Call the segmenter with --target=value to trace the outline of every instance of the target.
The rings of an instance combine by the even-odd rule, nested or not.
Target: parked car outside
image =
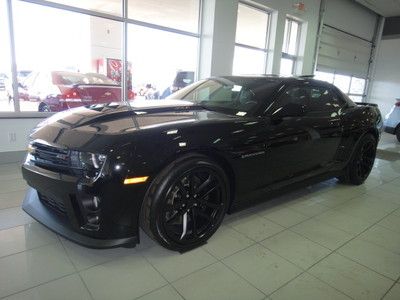
[[[396,101],[391,110],[385,117],[384,122],[384,131],[390,134],[392,134],[396,135],[398,141],[400,142],[400,98],[396,98]]]
[[[195,74],[193,71],[178,71],[173,81],[172,85],[166,88],[163,92],[160,97],[161,99],[165,99],[166,98],[177,91],[193,83]]]
[[[139,242],[139,225],[152,238],[163,246],[173,250],[186,251],[204,244],[217,230],[226,214],[286,191],[334,177],[347,184],[360,185],[368,178],[373,166],[380,134],[381,115],[377,106],[364,103],[356,104],[337,88],[329,83],[306,78],[293,78],[258,76],[225,76],[203,80],[184,88],[165,100],[153,100],[133,101],[130,105],[119,103],[94,105],[77,108],[57,114],[39,124],[30,136],[29,152],[22,167],[23,177],[30,186],[23,204],[23,209],[34,218],[67,238],[88,247],[104,248],[122,245],[133,246]]]
[[[17,72],[17,78],[18,86],[19,96],[21,100],[28,100],[25,95],[25,91],[23,87],[26,79],[32,72],[33,71],[27,70],[22,70]],[[9,76],[6,81],[6,85],[5,90],[6,88],[6,94],[9,101],[13,100],[13,95],[14,93],[12,83],[12,78],[13,77]]]
[[[26,98],[32,101],[39,101],[38,111],[43,112],[56,112],[80,106],[103,103],[116,102],[121,101],[121,86],[104,75],[95,73],[83,73],[63,71],[52,71],[50,72],[33,72],[25,81],[24,90],[21,94],[21,98]],[[130,90],[128,94],[129,101],[134,99],[134,93]]]

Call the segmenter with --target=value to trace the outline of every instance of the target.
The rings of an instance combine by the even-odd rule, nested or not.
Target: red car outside
[[[104,75],[95,73],[84,73],[61,71],[54,71],[50,72],[37,72],[30,75],[29,83],[25,88],[30,101],[40,101],[37,111],[44,112],[56,112],[79,106],[113,102],[120,102],[122,91],[120,84],[110,79]],[[129,89],[128,94],[129,100],[133,100],[135,96],[134,92]]]

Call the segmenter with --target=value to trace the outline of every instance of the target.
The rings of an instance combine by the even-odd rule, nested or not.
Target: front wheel
[[[345,183],[349,183],[355,185],[360,185],[366,180],[370,173],[372,169],[375,159],[376,155],[377,141],[375,137],[371,134],[365,134],[361,139],[348,165],[344,171],[344,174],[338,179]]]
[[[163,246],[171,250],[186,251],[202,245],[214,234],[222,222],[229,203],[229,189],[228,180],[223,169],[213,161],[202,155],[190,155],[172,163],[159,174],[152,184],[147,194],[142,207],[141,224],[146,233]]]
[[[398,125],[396,131],[395,130],[396,137],[399,143],[400,141],[400,125]]]

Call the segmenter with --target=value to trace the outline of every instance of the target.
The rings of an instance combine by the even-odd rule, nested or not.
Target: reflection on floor
[[[164,299],[373,299],[400,299],[400,145],[393,136],[384,135],[380,145],[380,149],[372,174],[364,185],[357,187],[341,185],[333,179],[301,190],[227,217],[222,226],[205,246],[181,255],[164,249],[145,237],[140,245],[134,249],[93,250],[84,248],[63,239],[34,221],[20,210],[21,200],[27,187],[21,177],[18,164],[0,165],[0,298],[13,299]]]

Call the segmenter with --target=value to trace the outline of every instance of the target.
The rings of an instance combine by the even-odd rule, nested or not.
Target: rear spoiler
[[[360,102],[354,102],[355,104],[363,106],[369,106],[378,107],[378,105],[374,103]]]

